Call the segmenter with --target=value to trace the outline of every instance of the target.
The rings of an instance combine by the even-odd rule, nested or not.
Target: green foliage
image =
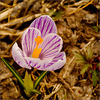
[[[96,69],[92,71],[92,75],[93,85],[96,86],[97,82],[99,79],[97,75]]]
[[[92,59],[93,55],[93,53],[90,47],[87,47],[85,53],[84,51],[84,55],[80,54],[76,52],[73,52],[73,53],[75,56],[77,60],[74,62],[82,63],[83,63],[83,64]]]
[[[33,93],[41,94],[41,92],[35,89],[34,90],[33,83],[30,73],[29,75],[27,71],[26,71],[24,79],[23,78],[25,88],[25,92],[28,97],[30,97],[34,94]]]
[[[63,19],[62,16],[64,12],[65,11],[60,10],[56,11],[53,15],[55,16],[51,18],[54,18],[52,19],[58,20],[62,20]]]
[[[100,67],[100,63],[98,63],[97,66]]]
[[[29,72],[26,71],[24,79],[23,78],[24,82],[25,90],[24,90],[27,96],[30,97],[35,93],[40,94],[41,94],[41,92],[33,88],[33,82],[31,78],[31,75],[27,73]]]
[[[86,50],[83,55],[76,52],[73,52],[74,55],[74,54],[77,60],[75,62],[80,63],[84,66],[82,68],[80,73],[82,74],[85,73],[89,69],[90,71],[89,71],[92,74],[92,81],[93,81],[93,85],[96,86],[97,82],[99,81],[99,75],[100,75],[100,72],[96,68],[93,68],[97,66],[97,67],[100,67],[100,63],[96,63],[96,62],[95,63],[96,63],[96,66],[94,66],[94,63],[92,59],[93,59],[93,53],[90,47],[89,47],[86,48]],[[90,69],[89,68],[90,68]]]
[[[26,87],[26,91],[30,93],[32,91],[33,87],[33,82],[31,78],[31,77],[30,73],[29,76],[27,71],[26,70],[25,76],[23,80],[24,82],[24,86]]]
[[[92,26],[92,27],[97,33],[99,31],[100,27],[100,26],[99,24],[97,28],[97,26]]]
[[[97,32],[98,32],[98,27],[96,26],[92,26],[93,29]]]
[[[87,47],[85,54],[86,58],[86,60],[88,60],[92,59],[93,55],[93,53],[90,47]]]
[[[73,53],[75,56],[77,60],[75,62],[83,64],[87,61],[84,59],[84,56],[76,52],[73,52]]]
[[[53,16],[52,18],[55,20],[63,20],[62,16],[64,14],[64,11],[61,10],[57,10],[56,12],[54,12],[54,9],[50,9],[49,12],[47,12],[47,15],[49,15],[50,14],[53,13],[52,15]],[[54,12],[54,13],[53,12]]]
[[[34,88],[38,88],[37,87],[40,82],[45,76],[46,75],[50,72],[49,71],[45,71],[43,72],[42,72],[34,84]]]
[[[91,64],[85,64],[81,70],[80,74],[81,73],[82,74],[86,72],[89,66],[91,66]]]
[[[26,88],[25,92],[28,97],[31,97],[33,93],[41,94],[41,92],[37,90],[36,89],[39,84],[41,81],[49,72],[47,71],[42,72],[35,82],[34,85],[31,78],[31,75],[28,75],[27,71],[26,71],[24,80],[24,84]]]

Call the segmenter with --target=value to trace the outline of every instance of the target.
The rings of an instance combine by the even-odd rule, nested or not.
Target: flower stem
[[[34,89],[37,88],[37,87],[42,79],[50,72],[48,71],[43,71],[35,82],[34,85]]]

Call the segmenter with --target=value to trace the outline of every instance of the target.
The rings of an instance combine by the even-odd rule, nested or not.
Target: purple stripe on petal
[[[44,68],[47,66],[44,64],[43,67]]]
[[[36,67],[37,69],[41,67],[41,65]]]
[[[43,34],[44,26],[45,28],[46,18],[43,22],[43,25],[41,30],[41,34]],[[44,34],[45,34],[45,33],[44,32]]]
[[[48,33],[51,33],[53,29],[54,24],[53,26],[52,24],[51,28]]]
[[[26,37],[25,35],[25,42],[27,51],[28,51],[28,47]]]
[[[38,27],[38,30],[41,24],[42,16],[39,20],[37,29]]]
[[[30,40],[30,29],[28,32],[28,40]],[[29,50],[31,46],[29,45]],[[30,41],[28,41],[29,43],[30,44]]]
[[[52,49],[53,50],[58,48],[59,46],[60,48],[60,44],[57,45],[57,46]]]
[[[45,67],[47,68],[53,65],[55,63],[50,63]]]
[[[33,67],[34,67],[38,64],[37,63],[32,66]]]
[[[35,28],[36,22],[37,21],[34,21],[34,25],[33,28]]]

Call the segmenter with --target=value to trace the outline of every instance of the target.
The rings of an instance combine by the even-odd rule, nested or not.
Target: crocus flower
[[[62,48],[63,42],[61,37],[57,35],[57,30],[56,26],[54,22],[49,16],[45,15],[42,16],[38,18],[33,21],[28,29],[27,28],[23,34],[21,42],[22,46],[22,50],[19,48],[17,43],[14,44],[12,48],[12,54],[13,58],[17,64],[24,68],[31,69],[33,67],[38,69],[39,70],[49,71],[56,70],[60,68],[66,63],[66,59],[65,52],[60,52]]]

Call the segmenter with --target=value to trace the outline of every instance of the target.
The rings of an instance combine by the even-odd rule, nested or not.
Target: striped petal
[[[22,37],[22,48],[25,53],[27,56],[31,56],[34,49],[36,45],[35,39],[37,36],[41,36],[41,34],[39,30],[35,28],[29,28],[26,30],[25,31]]]
[[[44,43],[40,44],[39,48],[42,48],[42,50],[39,56],[39,58],[43,60],[44,59],[51,59],[55,57],[60,51],[62,48],[63,41],[62,41],[61,37],[55,34],[49,34],[45,36],[43,40],[43,42]]]
[[[12,56],[16,63],[22,67],[29,69],[31,69],[31,68],[28,64],[26,60],[23,58],[26,56],[25,53],[23,53],[21,49],[18,47],[17,43],[15,43],[12,48]]]
[[[63,66],[66,62],[66,57],[65,52],[60,52],[58,55],[51,60],[52,59],[42,60],[38,58],[25,57],[25,58],[30,66],[31,66],[38,69],[39,70],[47,71],[51,71],[59,69],[62,67],[63,67]]]
[[[39,29],[41,32],[41,36],[42,38],[46,36],[46,35],[50,33],[54,33],[57,34],[57,29],[55,24],[53,20],[47,15],[44,15],[34,20],[30,26],[31,27],[33,27]]]
[[[53,60],[50,59],[46,60],[41,60],[38,58],[26,57],[25,58],[30,66],[31,66],[38,69],[39,70],[45,69],[45,68],[48,64],[49,63]]]
[[[45,69],[47,71],[51,71],[59,69],[65,65],[66,61],[66,57],[65,52],[61,52],[57,55],[55,55],[57,56],[53,58],[52,62],[47,65]]]

